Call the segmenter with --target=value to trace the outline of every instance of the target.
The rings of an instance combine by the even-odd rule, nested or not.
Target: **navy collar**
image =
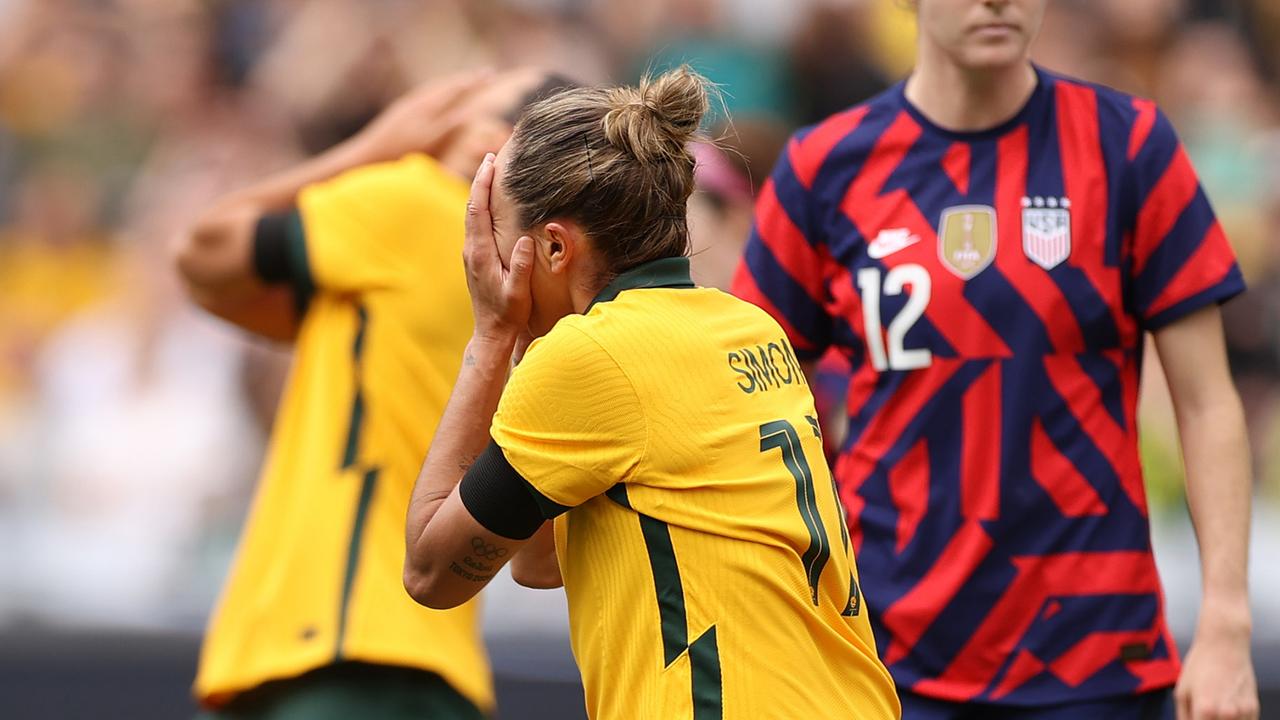
[[[895,87],[893,91],[900,106],[925,130],[952,140],[969,142],[999,138],[1026,121],[1031,114],[1044,106],[1056,82],[1055,76],[1043,68],[1033,63],[1037,81],[1035,88],[1022,107],[1012,117],[988,129],[969,131],[952,130],[936,125],[907,99],[905,95],[906,80],[900,81]]]
[[[644,263],[615,277],[600,291],[587,307],[588,312],[596,303],[612,301],[624,290],[650,288],[692,288],[696,287],[691,278],[689,258],[681,256],[665,258]]]

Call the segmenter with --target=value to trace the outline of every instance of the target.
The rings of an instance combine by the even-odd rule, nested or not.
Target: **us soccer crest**
[[[1022,222],[1023,248],[1027,257],[1045,270],[1051,270],[1069,258],[1071,251],[1070,199],[1064,198],[1035,196],[1022,198]]]
[[[950,271],[965,280],[972,278],[992,263],[995,257],[997,248],[997,232],[996,215],[994,207],[979,205],[949,207],[943,211],[939,224],[938,241],[938,251],[941,262]]]

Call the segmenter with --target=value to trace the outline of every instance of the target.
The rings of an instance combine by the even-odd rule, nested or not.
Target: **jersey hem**
[[[1135,697],[1171,688],[1176,684],[1178,672],[1174,672],[1171,676],[1152,683],[1143,685],[1129,692],[1119,692],[1105,691],[1094,693],[1079,692],[1078,688],[1071,690],[1069,696],[1049,696],[1040,700],[994,699],[980,695],[972,695],[960,693],[952,694],[917,690],[914,686],[903,687],[903,691],[920,697],[942,702],[964,704],[983,705],[1008,708],[1045,708],[1105,700],[1109,698],[1126,698]]]

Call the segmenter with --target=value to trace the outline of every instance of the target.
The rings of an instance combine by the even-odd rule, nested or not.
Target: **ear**
[[[556,222],[551,222],[544,225],[544,230],[537,242],[539,254],[544,260],[549,271],[553,273],[565,272],[580,250],[583,239],[582,234],[575,224],[564,224]]]

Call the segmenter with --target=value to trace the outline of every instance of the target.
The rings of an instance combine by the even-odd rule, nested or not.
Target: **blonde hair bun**
[[[674,161],[688,158],[685,144],[695,136],[710,105],[710,81],[686,64],[655,77],[645,76],[638,87],[619,87],[609,91],[610,109],[603,118],[604,135],[611,145],[643,161]]]

